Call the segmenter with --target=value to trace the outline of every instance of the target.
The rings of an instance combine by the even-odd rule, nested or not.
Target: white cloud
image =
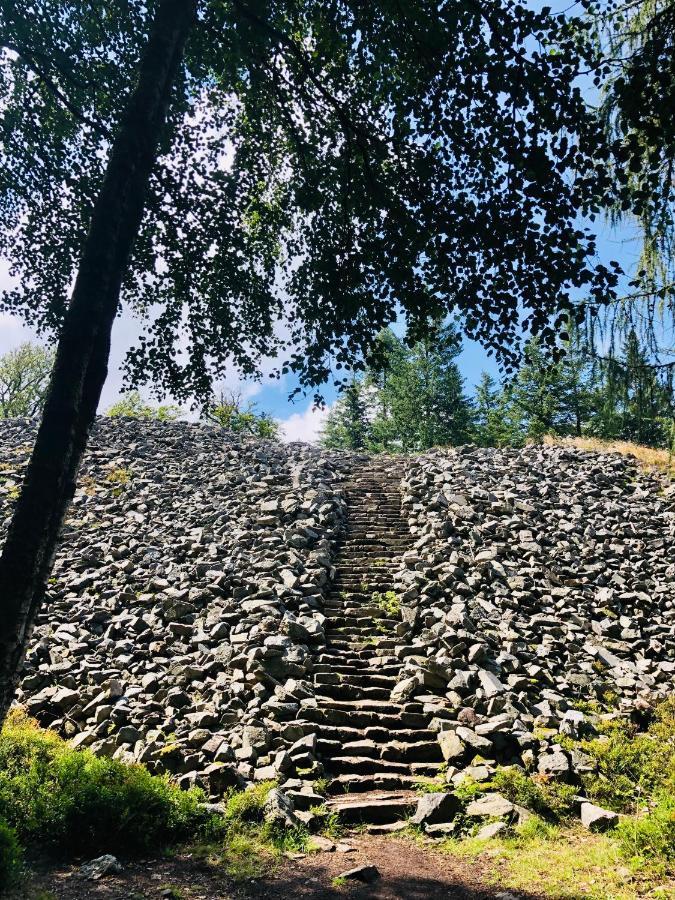
[[[330,410],[330,406],[326,405],[323,409],[317,408],[311,403],[303,413],[295,413],[285,419],[279,421],[281,439],[287,442],[293,441],[316,442]]]

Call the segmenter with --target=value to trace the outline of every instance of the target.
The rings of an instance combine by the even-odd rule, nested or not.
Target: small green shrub
[[[13,882],[18,873],[21,864],[22,854],[15,831],[4,821],[0,820],[0,890],[3,890]]]
[[[228,822],[247,823],[262,823],[265,801],[270,791],[277,786],[275,781],[266,781],[251,787],[244,791],[234,791],[230,793],[226,803],[225,818]]]
[[[580,743],[580,748],[597,762],[598,774],[584,776],[583,781],[586,792],[593,801],[620,812],[633,812],[644,798],[662,790],[675,791],[675,700],[669,700],[658,707],[654,720],[646,732],[638,733],[634,726],[622,720],[613,720],[602,726],[603,734],[598,738]]]
[[[470,777],[464,777],[454,788],[453,792],[458,799],[464,803],[468,803],[485,793],[488,789],[484,783],[481,783]]]
[[[199,807],[205,796],[198,790],[182,791],[165,777],[153,776],[143,767],[96,756],[88,750],[74,749],[55,733],[41,728],[22,713],[12,713],[0,734],[0,815],[16,832],[18,838],[24,845],[35,844],[73,853],[138,852],[180,839],[194,832],[205,820]]]
[[[665,860],[671,863],[675,860],[675,796],[665,793],[658,796],[654,806],[646,815],[630,817],[622,820],[616,831],[622,851],[629,858],[652,860]]]
[[[505,767],[498,770],[485,788],[499,792],[512,802],[525,807],[545,819],[556,822],[574,815],[576,805],[574,799],[579,790],[575,786],[537,776],[531,776],[516,767]]]

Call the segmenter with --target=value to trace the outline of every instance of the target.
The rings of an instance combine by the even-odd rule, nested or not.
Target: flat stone
[[[581,821],[583,826],[591,831],[600,832],[607,830],[613,827],[618,823],[619,815],[615,812],[604,809],[589,802],[585,802],[581,804],[580,815]]]
[[[310,852],[334,852],[336,849],[336,844],[331,840],[320,835],[313,835],[310,839],[308,847]]]
[[[453,793],[425,793],[419,799],[415,813],[409,821],[415,825],[430,825],[450,822],[459,810],[461,803]]]
[[[475,836],[480,840],[490,840],[507,831],[508,827],[505,822],[491,822],[481,827]]]
[[[437,737],[443,757],[445,761],[451,763],[461,759],[466,754],[466,746],[455,731],[439,731]]]
[[[370,864],[366,864],[346,871],[341,873],[337,876],[340,879],[360,881],[366,883],[373,883],[381,877],[379,871],[375,865]]]
[[[487,794],[469,804],[466,809],[466,814],[470,816],[481,817],[500,817],[509,816],[513,814],[515,808],[513,803],[498,793]]]

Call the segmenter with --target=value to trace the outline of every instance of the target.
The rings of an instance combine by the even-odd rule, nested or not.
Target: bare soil
[[[197,859],[187,851],[172,858],[124,862],[121,874],[108,876],[96,882],[86,880],[79,874],[77,865],[36,864],[23,886],[10,895],[10,900],[138,900],[142,898],[172,898],[178,900],[289,900],[293,898],[312,898],[321,900],[491,900],[538,900],[538,894],[517,894],[489,885],[487,872],[480,865],[466,863],[417,845],[403,838],[379,837],[358,834],[343,839],[354,852],[321,852],[284,860],[263,877],[237,883],[219,868]],[[365,864],[375,865],[381,876],[372,884],[350,881],[337,885],[332,880],[342,873]]]

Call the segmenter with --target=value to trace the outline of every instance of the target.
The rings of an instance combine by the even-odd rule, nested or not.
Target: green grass
[[[266,781],[257,784],[244,791],[231,791],[227,797],[224,816],[226,821],[242,824],[248,822],[257,822],[262,821],[265,802],[270,791],[278,785],[275,781]]]
[[[528,892],[536,886],[536,892],[556,900],[636,900],[643,897],[660,898],[672,897],[675,884],[657,867],[627,863],[618,844],[611,836],[591,834],[582,829],[565,829],[535,820],[531,820],[507,838],[482,841],[472,838],[461,841],[450,840],[442,846],[444,851],[463,859],[486,863],[492,882],[506,888]]]
[[[223,871],[236,882],[260,878],[272,872],[285,852],[306,852],[311,839],[308,830],[303,827],[286,829],[264,822],[264,808],[267,795],[276,782],[265,782],[253,786],[244,791],[232,791],[227,799],[224,819],[214,827],[211,839],[191,849],[196,858]]]
[[[415,782],[415,790],[418,794],[441,793],[449,792],[450,788],[444,780],[434,779],[429,778],[427,779],[420,779]]]
[[[443,849],[461,858],[482,859],[495,881],[507,888],[531,890],[533,885],[545,896],[559,900],[632,900],[643,897],[658,898],[675,897],[675,698],[661,704],[647,730],[641,733],[628,721],[617,719],[595,723],[600,734],[589,740],[560,739],[568,749],[578,748],[596,762],[597,772],[581,777],[586,795],[595,802],[624,814],[614,831],[601,835],[588,833],[577,823],[575,797],[580,785],[569,785],[510,766],[500,769],[488,783],[463,783],[454,792],[465,802],[486,791],[497,791],[538,815],[494,840],[481,841],[474,837],[448,841]]]
[[[572,817],[577,808],[574,798],[578,793],[578,787],[553,780],[545,776],[529,775],[517,767],[505,767],[498,770],[489,782],[484,783],[480,786],[483,791],[495,791],[502,794],[513,802],[528,809],[547,820],[555,822],[563,821]]]

